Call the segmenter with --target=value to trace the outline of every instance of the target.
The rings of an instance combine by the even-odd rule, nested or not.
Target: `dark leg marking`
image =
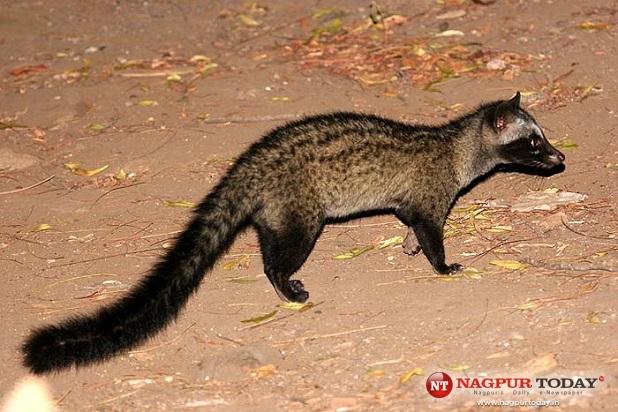
[[[294,222],[287,222],[284,230],[277,231],[256,222],[263,258],[265,273],[281,299],[296,302],[303,302],[307,301],[309,294],[300,280],[290,280],[291,276],[303,265],[313,248],[321,227],[312,227]]]

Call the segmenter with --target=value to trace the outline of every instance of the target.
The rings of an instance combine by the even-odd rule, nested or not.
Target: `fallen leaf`
[[[218,67],[218,64],[213,62],[211,63],[209,63],[200,68],[200,74],[204,76],[208,75]]]
[[[347,252],[333,257],[333,259],[342,260],[350,259],[355,258],[366,252],[371,250],[374,249],[374,245],[369,245],[362,247],[358,248],[354,248]]]
[[[128,174],[121,168],[114,176],[114,178],[120,181],[123,181],[127,179],[128,178]]]
[[[580,23],[577,27],[582,30],[592,32],[592,31],[607,30],[610,28],[610,24],[602,22],[585,21],[585,22]]]
[[[435,37],[457,37],[464,36],[464,34],[462,31],[456,30],[445,30],[435,35]]]
[[[178,82],[182,81],[182,77],[177,73],[171,73],[166,77],[166,81],[171,82]]]
[[[312,308],[315,304],[311,302],[304,303],[294,302],[288,302],[284,303],[281,303],[277,305],[277,307],[293,311],[299,312],[303,312]]]
[[[265,321],[273,317],[278,311],[279,310],[274,310],[274,311],[260,315],[250,318],[239,321],[242,323],[260,323]]]
[[[261,23],[253,18],[253,17],[247,14],[239,14],[238,17],[241,22],[245,25],[249,27],[256,27],[260,26]]]
[[[38,72],[46,71],[48,68],[48,66],[44,64],[41,64],[37,65],[29,65],[17,67],[9,71],[9,74],[16,77],[31,73]]]
[[[250,262],[250,255],[243,255],[239,257],[230,261],[223,265],[223,269],[226,270],[231,270],[235,268],[242,267],[247,268]]]
[[[185,200],[164,200],[164,202],[165,206],[169,207],[180,208],[190,208],[194,207],[195,203]]]
[[[383,249],[389,247],[398,245],[403,243],[404,239],[402,236],[396,236],[379,242],[377,246],[378,249]]]
[[[525,270],[529,265],[520,262],[515,260],[491,260],[489,263],[492,265],[506,269],[515,270]]]
[[[596,312],[592,311],[588,313],[586,317],[586,321],[587,323],[598,324],[602,323],[598,312]]]
[[[30,231],[32,232],[39,232],[48,230],[52,229],[52,226],[46,223],[43,223],[35,227]]]
[[[569,139],[563,139],[552,144],[557,148],[568,149],[573,149],[578,147],[578,144],[574,142]]]
[[[204,55],[193,55],[189,60],[189,62],[193,63],[204,62],[211,62],[211,58],[208,57]]]
[[[21,128],[26,128],[29,126],[17,124],[10,122],[0,122],[0,130],[8,129]]]
[[[491,354],[486,357],[486,359],[496,359],[505,358],[510,356],[510,353],[507,351],[501,351],[503,352],[498,352]]]
[[[373,378],[380,378],[384,376],[385,376],[386,372],[382,369],[369,369],[365,374],[363,377],[363,380],[367,380]]]
[[[417,367],[400,376],[399,382],[403,384],[409,380],[414,376],[422,376],[424,375],[424,371],[421,367]]]
[[[320,36],[325,33],[331,34],[335,34],[342,30],[342,22],[340,18],[333,18],[327,22],[323,25],[316,28],[312,30],[312,38],[314,39]]]
[[[462,273],[464,277],[477,280],[482,279],[482,275],[481,275],[479,270],[473,267],[465,267]]]
[[[250,375],[254,377],[261,378],[269,376],[275,373],[276,373],[277,369],[276,365],[272,364],[268,364],[251,370]]]
[[[137,104],[142,107],[148,107],[158,105],[158,103],[156,100],[148,99],[142,99],[144,100],[140,100]]]
[[[230,278],[226,281],[240,284],[249,284],[254,283],[258,281],[259,280],[254,277],[246,276],[241,277]]]
[[[100,123],[92,123],[86,127],[88,128],[88,129],[94,132],[100,132],[106,129],[106,126]]]
[[[78,163],[69,162],[71,163],[64,163],[64,167],[72,172],[73,174],[81,176],[90,177],[100,173],[106,170],[110,165],[105,165],[101,167],[94,169],[85,169]]]
[[[543,304],[539,301],[537,300],[533,300],[529,302],[528,302],[517,307],[517,309],[522,310],[534,310],[540,307]]]

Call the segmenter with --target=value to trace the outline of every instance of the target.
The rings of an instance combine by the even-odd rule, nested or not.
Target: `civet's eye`
[[[530,143],[533,149],[538,150],[541,146],[542,142],[541,138],[538,134],[534,133],[529,136]]]

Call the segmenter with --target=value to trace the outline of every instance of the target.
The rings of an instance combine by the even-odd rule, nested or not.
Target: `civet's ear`
[[[521,95],[519,91],[518,90],[514,97],[512,97],[509,101],[512,107],[517,108],[521,107],[520,106]]]
[[[503,101],[498,104],[493,115],[492,121],[492,125],[497,132],[501,132],[506,129],[510,122],[515,121],[516,115],[516,110],[518,106],[514,105],[515,104],[515,98],[517,103],[519,102],[519,93],[512,99],[507,101]]]

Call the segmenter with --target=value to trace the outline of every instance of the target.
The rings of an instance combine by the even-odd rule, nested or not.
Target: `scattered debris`
[[[486,203],[485,206],[493,208],[508,208],[513,211],[520,212],[529,212],[535,210],[549,211],[554,210],[559,206],[567,205],[581,202],[585,200],[587,195],[573,192],[558,191],[554,189],[546,189],[548,190],[537,192],[530,192],[518,197],[514,204],[505,200],[493,200]]]

